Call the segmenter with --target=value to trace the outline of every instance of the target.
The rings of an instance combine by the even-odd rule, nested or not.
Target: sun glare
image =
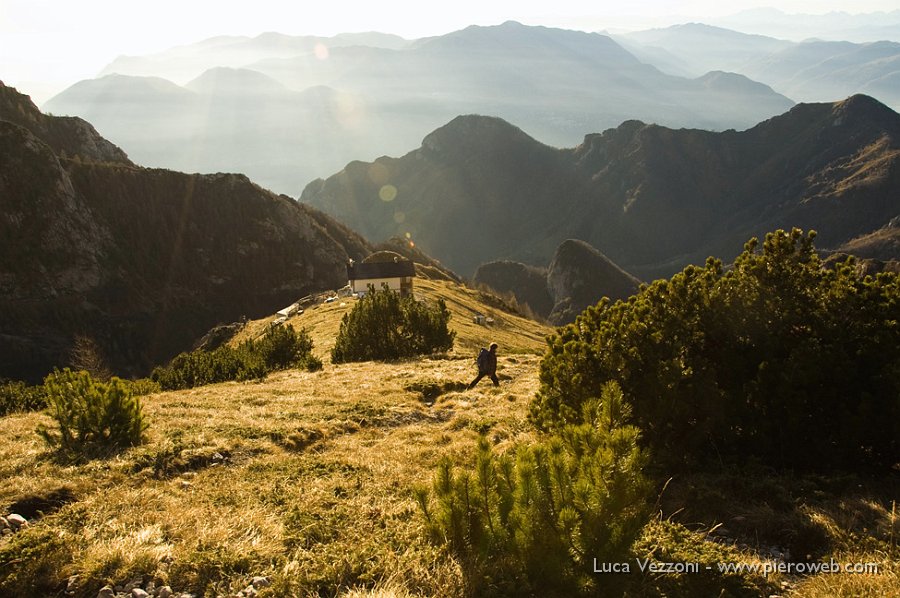
[[[314,47],[313,53],[315,57],[319,60],[325,60],[329,58],[329,49],[325,44],[321,43],[317,43]]]

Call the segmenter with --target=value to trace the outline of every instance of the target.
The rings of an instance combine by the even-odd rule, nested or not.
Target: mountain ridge
[[[81,157],[63,158],[26,127],[0,119],[0,300],[0,375],[37,380],[53,367],[65,365],[76,337],[87,336],[94,340],[114,371],[127,375],[142,374],[186,348],[215,324],[271,313],[310,292],[346,285],[346,260],[363,258],[373,249],[363,238],[319,211],[259,187],[242,174],[188,174]],[[7,87],[1,95],[3,116],[24,102],[23,97]],[[56,122],[49,116],[39,121]]]
[[[545,143],[561,147],[576,144],[586,131],[601,130],[633,117],[669,125],[721,129],[750,126],[793,105],[793,101],[769,88],[730,76],[699,78],[673,76],[642,62],[607,35],[510,23],[494,26],[474,26],[393,49],[358,45],[331,47],[326,41],[301,51],[223,53],[220,60],[206,47],[179,49],[174,59],[133,68],[123,65],[115,79],[106,69],[103,79],[82,81],[47,101],[43,107],[59,114],[76,114],[92,122],[108,138],[124,147],[139,163],[188,171],[240,170],[270,188],[295,196],[311,180],[334,173],[351,160],[399,154],[418,144],[424,136],[459,114],[491,114],[513,123]],[[131,76],[171,75],[172,80],[191,81],[213,66],[254,70],[281,83],[286,89],[275,94],[268,85],[257,91],[252,84],[233,91],[225,87],[196,95],[172,83],[168,89]],[[339,102],[298,103],[296,94],[315,86],[327,86],[343,94]],[[209,106],[230,105],[237,116],[211,114]],[[164,101],[177,103],[166,111],[157,108]],[[254,147],[254,152],[237,152],[233,147]],[[194,57],[204,69],[190,67]],[[190,75],[174,71],[191,68]]]
[[[543,145],[505,121],[477,116],[458,117],[426,138],[421,147],[400,158],[381,158],[371,163],[355,162],[330,178],[311,182],[299,199],[325,210],[373,240],[409,232],[426,252],[466,275],[486,261],[507,259],[540,266],[548,263],[558,244],[570,237],[588,242],[626,270],[644,279],[670,275],[688,263],[703,263],[708,255],[736,256],[747,239],[781,227],[817,228],[824,247],[833,246],[881,227],[900,212],[897,200],[900,183],[900,115],[870,97],[856,95],[837,103],[800,105],[745,131],[712,132],[693,129],[675,129],[629,120],[616,128],[589,135],[576,148],[558,149]],[[365,198],[378,196],[378,186],[368,178],[374,168],[399,191],[392,202],[371,202]]]
[[[53,149],[56,154],[73,157],[78,156],[87,159],[132,164],[125,152],[102,137],[90,123],[78,117],[50,117],[42,113],[27,95],[21,94],[14,88],[9,87],[0,82],[0,119],[29,129],[36,136]]]

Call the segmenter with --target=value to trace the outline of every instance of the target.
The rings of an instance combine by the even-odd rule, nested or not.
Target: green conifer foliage
[[[43,385],[29,385],[22,381],[4,380],[0,379],[0,417],[13,413],[20,412],[37,411],[46,407],[47,402],[46,393]]]
[[[44,427],[39,428],[38,432],[51,447],[60,449],[64,453],[75,454],[119,449],[141,444],[148,424],[143,415],[140,400],[132,396],[127,383],[114,377],[108,382],[95,381],[86,371],[74,372],[67,368],[62,371],[53,371],[44,381],[50,413],[59,428],[54,430]]]
[[[862,277],[851,260],[833,269],[824,268],[813,246],[814,234],[795,229],[767,234],[761,250],[754,238],[727,272],[719,261],[710,258],[704,268],[690,266],[669,280],[655,281],[626,302],[601,301],[552,338],[540,372],[541,388],[531,407],[531,419],[542,429],[555,429],[581,420],[582,406],[612,379],[619,383],[634,405],[636,421],[656,459],[669,466],[755,461],[778,467],[813,469],[889,467],[900,460],[900,277],[894,272]]]
[[[600,398],[585,402],[581,423],[565,426],[541,443],[521,447],[513,454],[496,456],[485,439],[481,438],[473,467],[456,470],[447,459],[440,464],[431,491],[420,487],[415,494],[433,541],[447,544],[463,565],[469,585],[475,594],[536,595],[558,594],[569,595],[598,590],[592,568],[594,558],[601,562],[620,562],[628,556],[630,548],[648,517],[651,485],[643,473],[649,455],[638,446],[639,429],[626,423],[631,410],[616,382],[603,387]]]
[[[263,364],[268,371],[284,370],[294,367],[301,367],[305,365],[312,351],[313,343],[311,338],[306,330],[297,331],[289,326],[270,326],[262,337],[253,344],[252,351],[257,352]]]
[[[441,298],[433,305],[418,301],[411,296],[401,297],[386,287],[380,290],[370,287],[370,292],[361,298],[350,312],[344,315],[332,354],[332,363],[398,359],[451,350],[455,334],[448,327],[450,312]]]
[[[293,368],[302,368],[312,371],[321,369],[322,362],[312,354],[313,342],[306,329],[298,331],[290,326],[277,326],[271,325],[258,340],[247,340],[236,347],[224,345],[212,351],[198,350],[179,354],[168,365],[155,368],[150,378],[164,390],[175,390],[234,380],[242,381],[263,379],[269,372]]]

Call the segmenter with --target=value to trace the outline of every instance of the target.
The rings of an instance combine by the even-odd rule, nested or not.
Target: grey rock
[[[73,593],[77,586],[80,575],[72,575],[67,579],[67,583],[66,592],[70,594]]]
[[[17,530],[23,527],[27,527],[28,523],[26,519],[22,516],[18,514],[11,514],[6,517],[7,522],[13,530]]]
[[[102,588],[98,593],[97,598],[115,598],[115,591],[111,586],[107,585]]]
[[[149,598],[149,594],[144,590],[140,588],[133,588],[131,591],[131,598]]]
[[[254,576],[251,582],[252,586],[256,589],[264,588],[265,587],[270,587],[271,583],[268,577],[262,576]]]
[[[166,585],[161,587],[157,589],[156,594],[156,598],[170,598],[174,595],[170,586]]]

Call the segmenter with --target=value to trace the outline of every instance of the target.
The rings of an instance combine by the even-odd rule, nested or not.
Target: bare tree
[[[83,335],[79,335],[75,337],[69,357],[69,365],[73,370],[78,371],[83,370],[88,372],[94,379],[105,381],[109,380],[112,376],[112,372],[108,366],[101,350],[99,346],[93,338]]]

